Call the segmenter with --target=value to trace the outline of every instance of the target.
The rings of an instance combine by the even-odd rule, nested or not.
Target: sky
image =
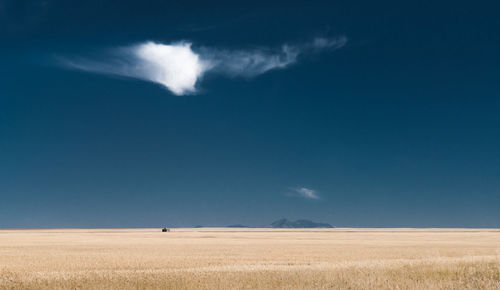
[[[0,227],[156,227],[221,226],[235,224],[265,226],[278,219],[309,219],[342,227],[500,227],[500,22],[498,1],[161,1],[157,0],[129,1],[0,0]]]

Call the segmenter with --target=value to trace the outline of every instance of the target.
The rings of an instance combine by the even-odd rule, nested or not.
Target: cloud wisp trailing
[[[290,188],[291,192],[292,191],[290,195],[295,196],[296,196],[308,199],[321,199],[315,190],[304,187],[300,187],[298,188]]]
[[[192,43],[184,41],[167,44],[152,42],[147,42],[131,46],[112,49],[107,53],[93,58],[83,57],[59,57],[58,62],[64,67],[71,69],[103,74],[132,78],[158,83],[177,95],[193,94],[197,92],[197,83],[208,73],[217,74],[230,77],[254,77],[272,70],[283,69],[295,63],[302,54],[315,53],[326,50],[334,50],[344,46],[347,40],[344,36],[336,39],[316,38],[310,43],[291,45],[286,44],[277,49],[229,50],[206,47],[200,47],[194,50]]]

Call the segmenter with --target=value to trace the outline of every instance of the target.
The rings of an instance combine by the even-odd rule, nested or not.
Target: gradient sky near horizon
[[[495,1],[200,1],[123,1],[0,0],[0,227],[125,227],[267,225],[278,218],[307,219],[339,226],[368,227],[500,227],[500,4]]]

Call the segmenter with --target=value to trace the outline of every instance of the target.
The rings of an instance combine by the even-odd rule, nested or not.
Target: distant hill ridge
[[[292,221],[284,218],[271,223],[271,227],[274,228],[333,228],[333,226],[327,223],[319,223],[308,220],[302,219],[294,221]]]
[[[228,225],[224,227],[231,228],[335,228],[331,224],[325,223],[320,223],[305,219],[301,219],[294,221],[284,218],[275,221],[267,226],[251,226],[239,224]],[[204,226],[195,226],[195,228],[200,228]]]

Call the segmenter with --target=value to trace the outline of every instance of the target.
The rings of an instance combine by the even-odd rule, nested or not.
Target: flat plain
[[[0,288],[6,289],[243,289],[432,289],[500,289],[500,230],[492,229],[354,229],[346,228],[324,229],[253,229],[202,228],[198,229],[175,229],[163,234],[160,229],[68,229],[0,230]]]

